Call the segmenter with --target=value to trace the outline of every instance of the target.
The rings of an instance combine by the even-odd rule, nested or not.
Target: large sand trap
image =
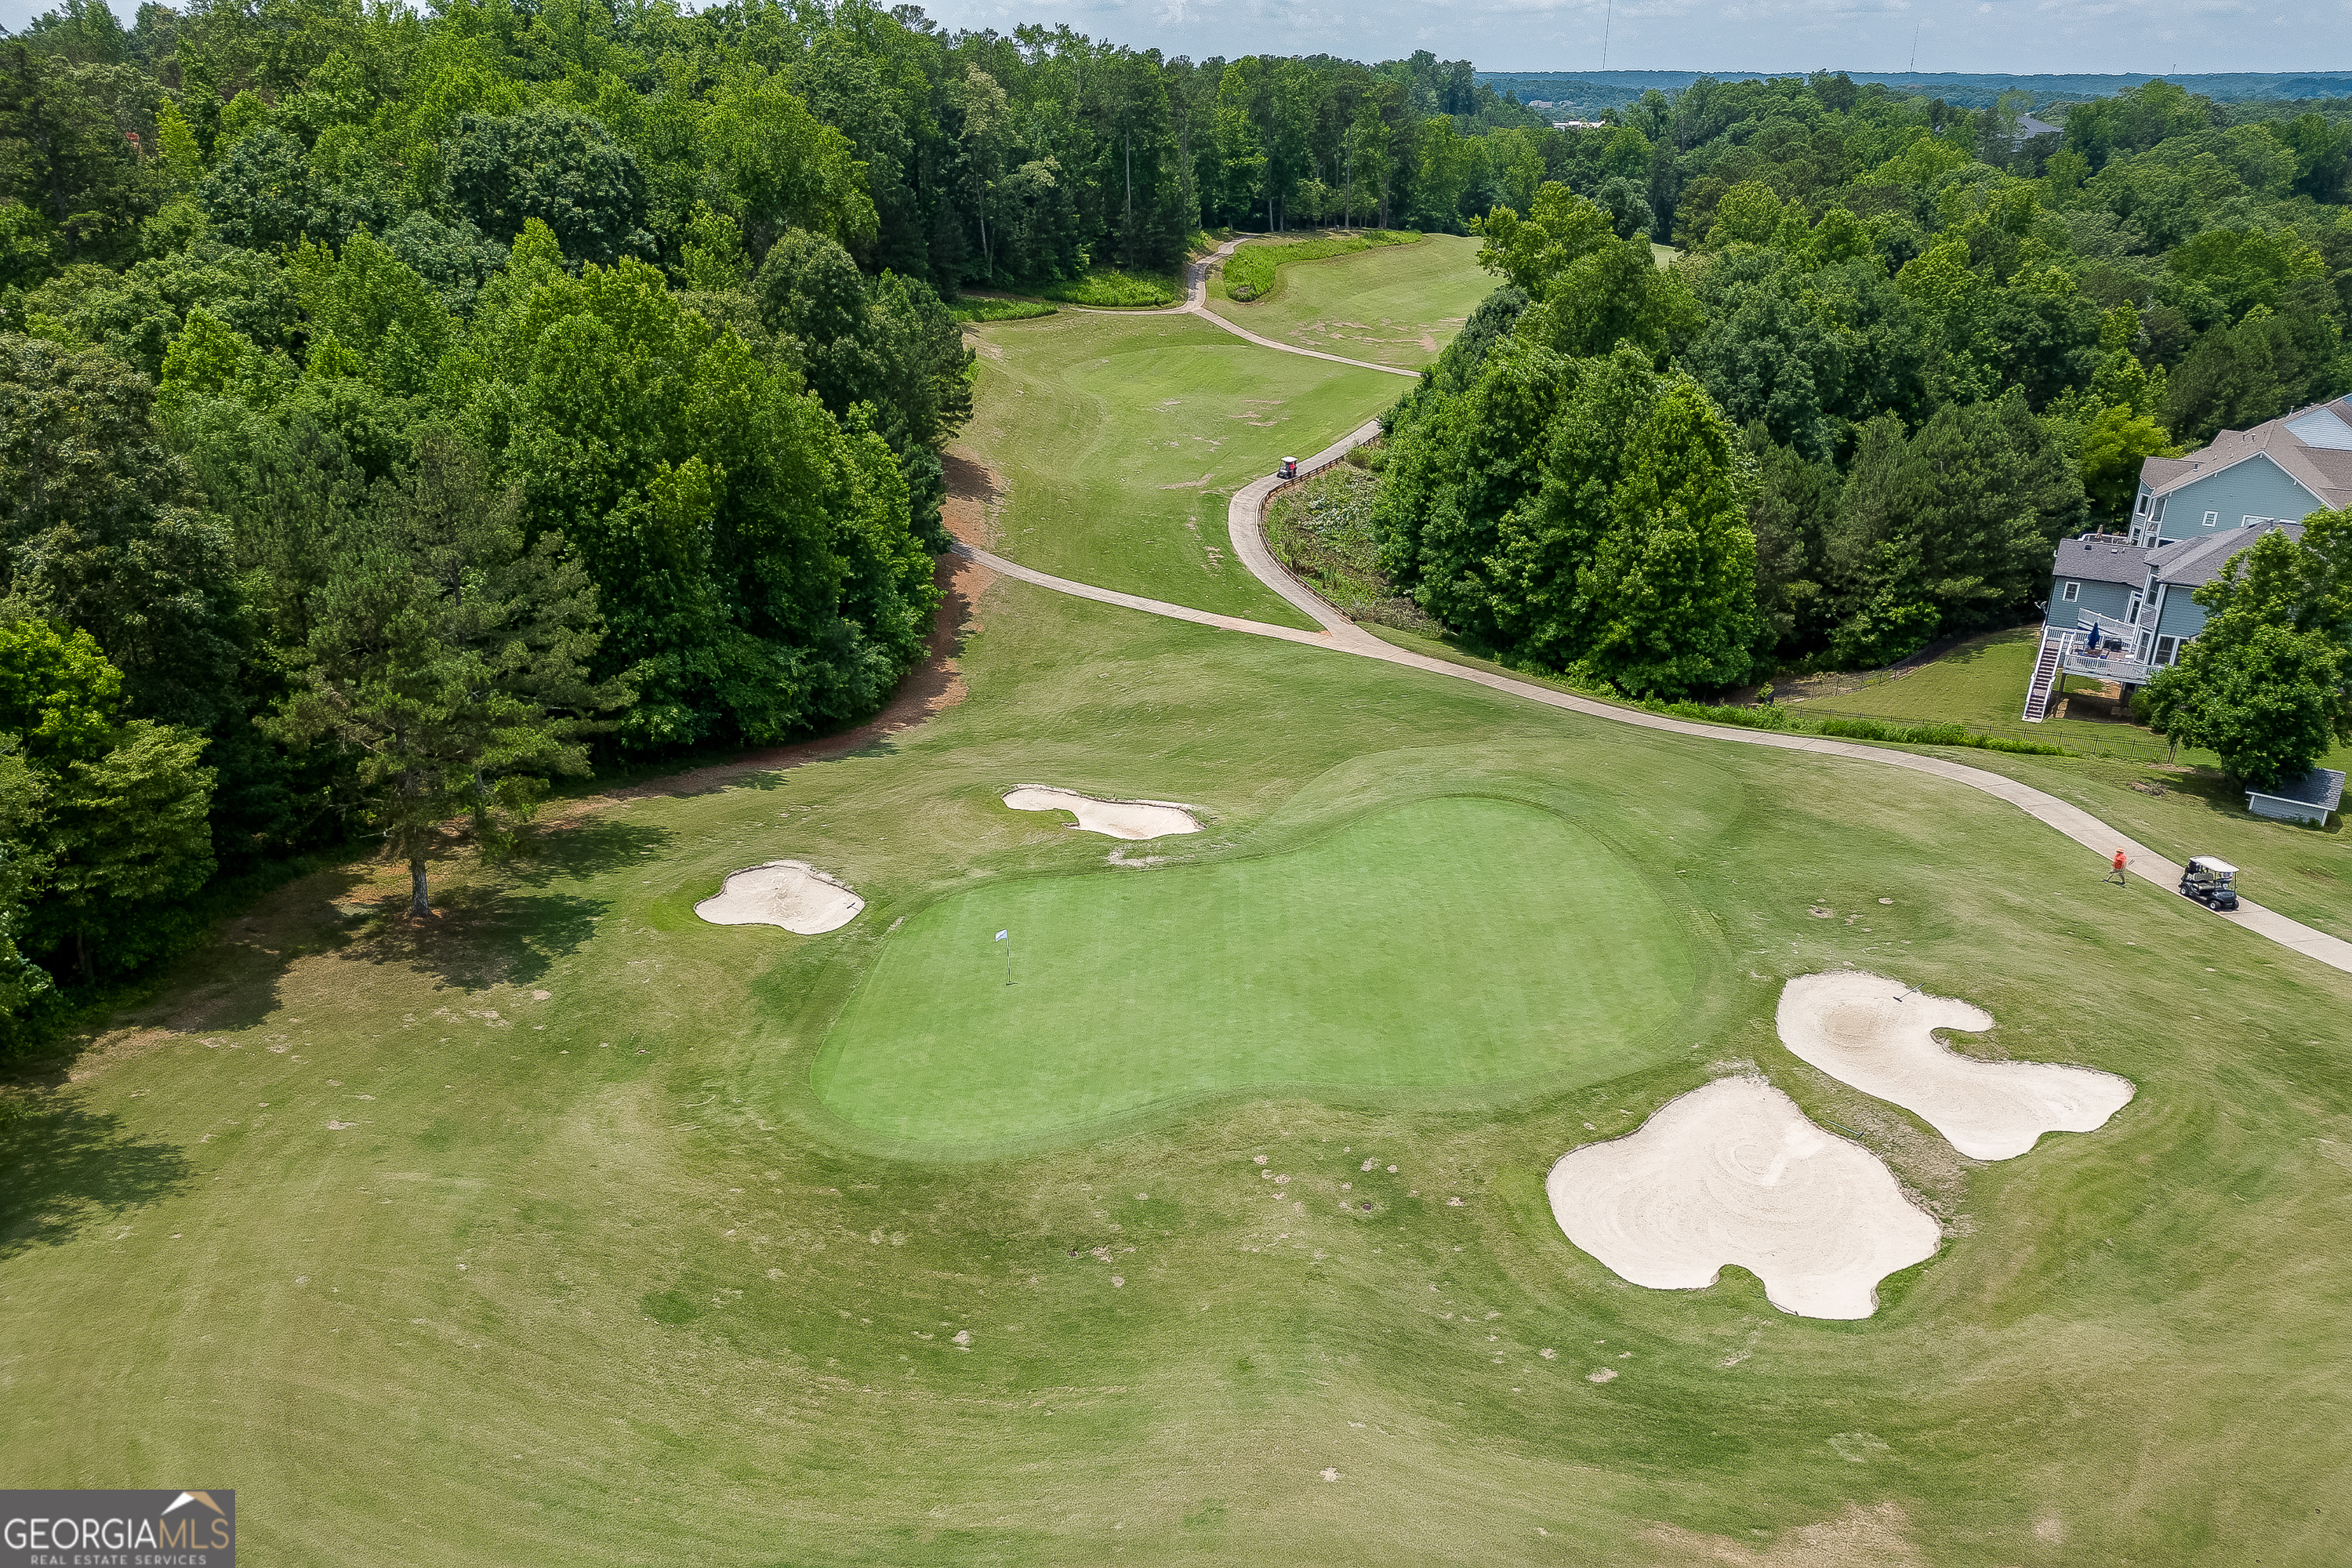
[[[1878,1280],[1934,1255],[1941,1234],[1936,1221],[1906,1199],[1878,1157],[1813,1125],[1787,1096],[1759,1078],[1721,1079],[1671,1101],[1632,1136],[1572,1151],[1555,1164],[1546,1184],[1555,1217],[1570,1240],[1623,1279],[1653,1289],[1696,1289],[1714,1284],[1723,1265],[1737,1264],[1759,1275],[1773,1305],[1792,1314],[1826,1319],[1862,1319],[1874,1312]]]
[[[1076,828],[1127,840],[1142,840],[1202,831],[1201,825],[1187,807],[1171,803],[1140,800],[1103,800],[1057,787],[1028,785],[1014,789],[1003,797],[1004,805],[1018,811],[1069,810],[1076,816]]]
[[[2000,1161],[2027,1152],[2045,1131],[2088,1131],[2102,1126],[2136,1091],[2129,1080],[2103,1071],[2043,1063],[1976,1060],[1952,1052],[1932,1037],[1937,1027],[1981,1032],[1995,1023],[1990,1015],[1965,1002],[1925,994],[1875,974],[1850,971],[1799,976],[1786,985],[1777,1011],[1779,1037],[1793,1054],[1843,1083],[1916,1112],[1967,1156]]]
[[[864,900],[846,886],[799,860],[779,860],[729,874],[719,895],[696,904],[695,912],[707,921],[723,925],[769,923],[799,934],[821,934],[845,925],[865,908]]]

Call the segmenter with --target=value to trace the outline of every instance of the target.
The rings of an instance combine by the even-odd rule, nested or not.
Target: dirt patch
[[[1864,971],[1798,975],[1783,990],[1775,1022],[1780,1039],[1793,1055],[1850,1087],[1909,1110],[1931,1124],[1961,1153],[1980,1160],[2003,1160],[2023,1154],[2047,1131],[2093,1131],[2134,1097],[2130,1080],[2095,1069],[2032,1062],[1980,1060],[1954,1053],[1934,1037],[1937,1028],[1979,1032],[1993,1027],[1992,1016],[1966,1002],[1930,995]]]
[[[1706,1535],[1672,1525],[1659,1524],[1647,1532],[1647,1539],[1691,1563],[1731,1564],[1740,1568],[1925,1568],[1927,1561],[1909,1536],[1907,1517],[1900,1506],[1889,1500],[1867,1509],[1851,1502],[1837,1519],[1799,1527],[1766,1542],[1753,1544],[1721,1536]]]

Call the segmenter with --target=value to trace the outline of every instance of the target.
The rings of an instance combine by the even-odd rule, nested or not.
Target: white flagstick
[[[1012,983],[1012,964],[1013,952],[1009,938],[1009,929],[999,931],[994,940],[1006,943],[1007,961],[1006,978],[1005,984],[1009,986]]]

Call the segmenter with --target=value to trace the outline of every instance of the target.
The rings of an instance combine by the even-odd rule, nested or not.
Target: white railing
[[[2064,673],[2131,685],[2145,684],[2150,678],[2150,667],[2143,661],[2120,656],[2087,653],[2077,644],[2069,646],[2061,657],[2061,668]]]
[[[2104,616],[2095,612],[2077,607],[2077,630],[2086,635],[2095,628],[2099,632],[2103,646],[2111,638],[2126,646],[2135,645],[2140,634],[2140,629],[2128,623]]]

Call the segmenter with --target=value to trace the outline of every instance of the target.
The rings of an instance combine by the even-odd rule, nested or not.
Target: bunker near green
[[[1513,799],[1441,795],[1384,809],[1279,853],[1021,879],[956,893],[907,918],[835,1025],[813,1070],[817,1095],[835,1114],[862,1128],[916,1141],[959,1144],[1036,1137],[1159,1104],[1228,1091],[1293,1084],[1328,1090],[1444,1090],[1535,1079],[1556,1086],[1597,1081],[1667,1060],[1688,1043],[1661,1039],[1693,986],[1694,967],[1679,921],[1634,865],[1563,816]]]

